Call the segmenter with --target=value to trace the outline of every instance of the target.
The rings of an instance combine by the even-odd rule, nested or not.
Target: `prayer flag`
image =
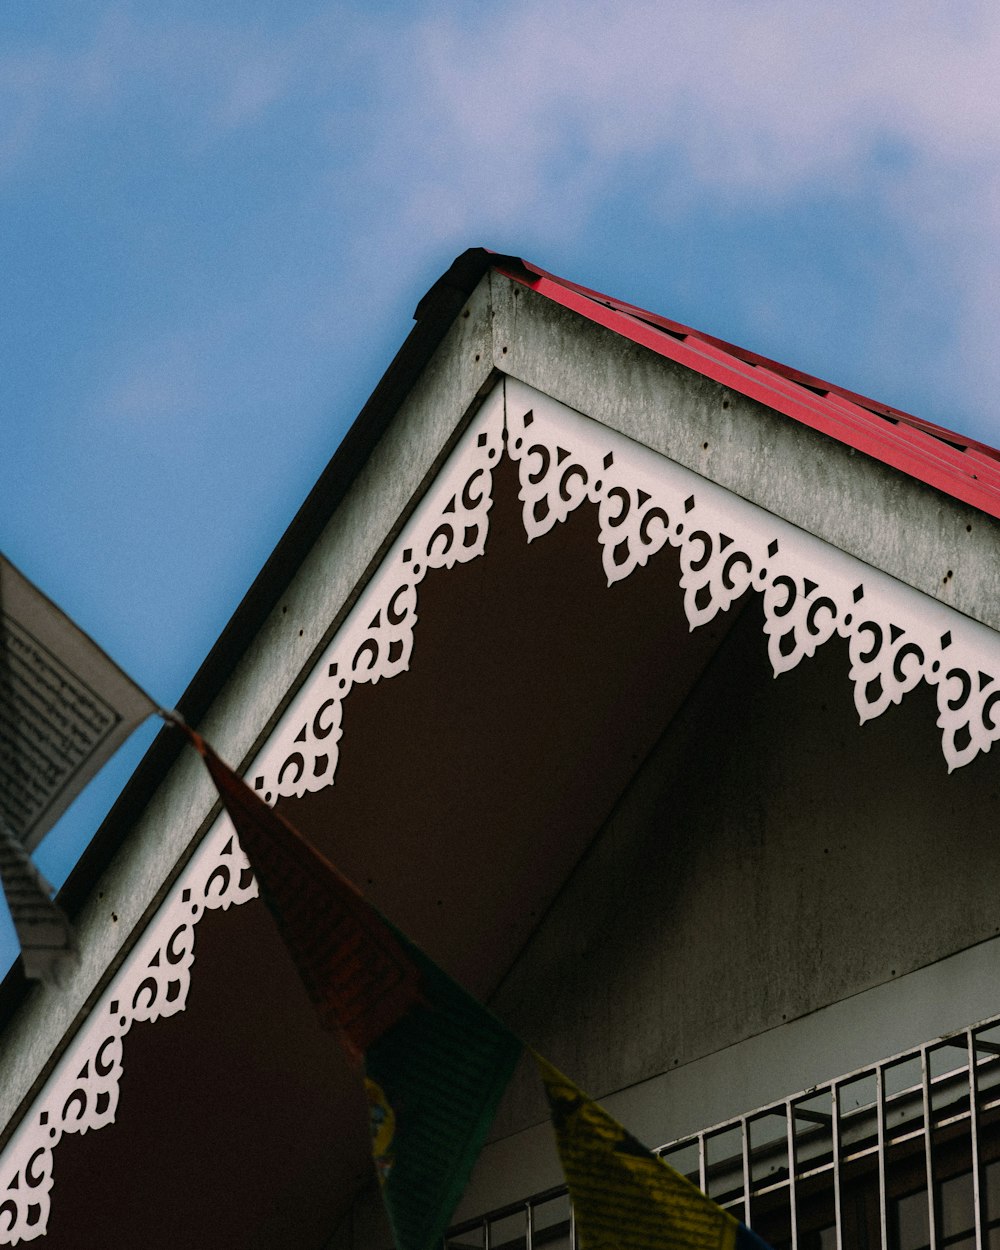
[[[766,1244],[757,1235],[709,1199],[696,1186],[637,1141],[629,1132],[538,1054],[533,1055],[546,1089],[559,1153],[575,1215],[577,1232],[583,1250],[767,1250]]]
[[[422,972],[422,1000],[368,1049],[365,1058],[366,1084],[372,1115],[373,1151],[384,1198],[399,1250],[428,1250],[439,1247],[524,1046],[500,1022],[417,949],[409,947]]]
[[[356,1058],[410,1009],[420,996],[421,971],[398,937],[352,883],[278,814],[266,805],[212,750],[198,734],[184,727],[203,757],[257,879],[258,886],[323,1024],[336,1033]]]
[[[35,865],[20,841],[0,814],[0,879],[21,950],[25,975],[30,979],[62,985],[75,964],[77,952],[74,934],[67,918],[51,897],[52,889]]]
[[[85,785],[136,727],[157,709],[152,700],[84,633],[0,553],[0,878],[21,948],[25,973],[29,978],[58,981],[75,960],[75,945],[67,919],[51,898],[51,890],[28,856]]]
[[[137,726],[158,706],[74,623],[0,553],[0,812],[12,833],[31,852],[77,794]]]
[[[367,903],[358,890],[278,814],[271,809],[192,731],[182,726],[204,758],[256,876],[262,894],[324,1024],[340,1034],[352,1056],[363,1056],[365,1087],[369,1099],[374,1162],[398,1250],[436,1250],[449,1223],[523,1046],[488,1012]]]

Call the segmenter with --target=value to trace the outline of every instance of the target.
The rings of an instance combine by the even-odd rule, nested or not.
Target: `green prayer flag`
[[[369,1046],[365,1054],[366,1085],[372,1114],[373,1155],[398,1250],[431,1250],[440,1244],[524,1046],[503,1025],[406,939],[398,935],[420,969],[422,997],[401,1020]]]

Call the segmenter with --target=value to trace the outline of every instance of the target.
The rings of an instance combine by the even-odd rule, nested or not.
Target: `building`
[[[672,1143],[670,1157],[779,1246],[843,1247],[999,1245],[1000,921],[997,754],[1000,716],[1000,467],[995,451],[502,256],[468,251],[420,302],[415,328],[188,691],[180,710],[429,953],[652,1146]],[[333,1040],[319,1029],[195,755],[163,734],[61,895],[81,933],[82,967],[65,992],[4,986],[1,1245],[40,1237],[46,1246],[385,1247],[358,1085]],[[539,1092],[524,1072],[511,1088],[457,1217],[456,1246],[523,1244],[529,1207],[531,1244],[565,1245],[571,1231]]]

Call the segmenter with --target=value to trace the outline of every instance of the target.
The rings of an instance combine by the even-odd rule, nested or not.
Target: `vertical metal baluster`
[[[706,1151],[705,1135],[701,1132],[698,1136],[699,1186],[702,1191],[707,1195],[707,1174]]]
[[[576,1225],[575,1210],[571,1204],[570,1217],[570,1250],[578,1250],[577,1232]]]
[[[491,1250],[491,1223],[489,1217],[485,1216],[483,1222],[483,1250]]]
[[[976,1046],[973,1032],[970,1028],[967,1033],[970,1124],[975,1222],[976,1250],[985,1250],[985,1217],[982,1187],[982,1171],[979,1135],[979,1118],[978,1097],[979,1089]]]
[[[877,1108],[877,1147],[878,1169],[879,1210],[880,1243],[882,1250],[889,1250],[887,1184],[887,1156],[885,1089],[885,1068],[880,1065],[876,1070]]]
[[[533,1250],[534,1227],[533,1214],[533,1207],[530,1201],[525,1203],[525,1215],[526,1219],[525,1232],[525,1246],[526,1250]]]
[[[928,1220],[929,1224],[929,1242],[930,1250],[938,1250],[933,1161],[931,1096],[929,1058],[927,1048],[920,1047],[923,1100],[924,1125],[925,1163]]]
[[[744,1198],[743,1204],[744,1212],[743,1222],[747,1227],[751,1227],[751,1213],[750,1192],[751,1188],[750,1161],[749,1123],[746,1117],[741,1117],[741,1124],[743,1176]]]
[[[793,1105],[790,1099],[786,1101],[786,1131],[789,1185],[790,1226],[791,1240],[791,1250],[798,1250],[797,1209],[797,1164],[795,1123]]]
[[[833,1176],[834,1185],[836,1250],[844,1250],[842,1218],[841,1169],[840,1105],[838,1082],[832,1082],[831,1087]]]

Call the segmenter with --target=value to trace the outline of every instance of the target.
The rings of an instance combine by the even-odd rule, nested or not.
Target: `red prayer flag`
[[[281,933],[322,1019],[363,1061],[371,1112],[372,1146],[385,1204],[399,1250],[437,1250],[522,1050],[520,1041],[364,900],[356,888],[234,774],[199,736],[175,718],[204,758]]]
[[[420,999],[421,972],[392,929],[362,896],[358,889],[276,812],[269,808],[214,752],[202,737],[185,725],[180,725],[203,757],[257,879],[260,889],[324,1026],[341,1035],[349,1050],[359,1057]]]

